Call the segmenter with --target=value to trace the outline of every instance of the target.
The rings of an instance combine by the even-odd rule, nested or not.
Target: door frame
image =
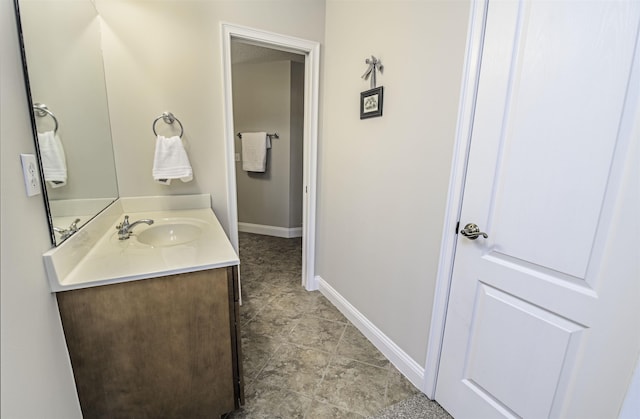
[[[224,88],[224,134],[226,141],[227,205],[230,241],[238,252],[238,223],[235,149],[235,139],[233,115],[231,52],[231,40],[234,39],[260,46],[305,55],[303,161],[303,202],[302,285],[308,290],[317,290],[318,286],[315,276],[316,193],[317,175],[317,159],[319,96],[319,77],[320,43],[234,24],[221,22],[221,44]]]
[[[452,278],[456,246],[458,237],[457,230],[462,204],[468,159],[469,155],[477,95],[488,6],[488,0],[472,0],[471,5],[459,107],[452,163],[440,250],[440,255],[436,280],[424,373],[423,391],[430,399],[434,399],[439,365],[443,341],[450,287]]]

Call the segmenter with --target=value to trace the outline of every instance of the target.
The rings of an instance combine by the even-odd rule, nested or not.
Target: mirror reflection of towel
[[[67,181],[67,169],[65,155],[63,146],[59,136],[52,131],[42,132],[37,134],[45,181],[47,181],[52,188],[57,188],[66,185]]]
[[[169,185],[172,179],[179,179],[185,182],[190,182],[193,178],[193,171],[190,162],[183,145],[181,138],[177,136],[170,137],[166,137],[158,135],[156,142],[156,146],[152,173],[154,180],[162,184]]]
[[[241,135],[242,153],[242,167],[244,171],[253,172],[265,172],[266,168],[267,150],[271,146],[269,138],[266,132],[246,132]]]

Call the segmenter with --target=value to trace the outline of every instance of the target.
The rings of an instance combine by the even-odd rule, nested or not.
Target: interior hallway
[[[301,239],[286,239],[240,232],[239,239],[242,286],[241,329],[246,402],[244,408],[227,416],[229,418],[361,418],[370,416],[384,408],[420,392],[319,292],[308,292],[300,286],[301,270]],[[434,403],[443,414],[447,413]]]

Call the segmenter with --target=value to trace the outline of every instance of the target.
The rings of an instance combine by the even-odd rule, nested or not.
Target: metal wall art
[[[376,71],[383,72],[383,66],[380,61],[376,57],[372,55],[371,58],[367,58],[365,62],[369,67],[363,75],[362,77],[365,81],[370,78],[371,87],[368,91],[361,92],[360,99],[360,119],[363,119],[382,116],[383,104],[383,86],[376,87]]]

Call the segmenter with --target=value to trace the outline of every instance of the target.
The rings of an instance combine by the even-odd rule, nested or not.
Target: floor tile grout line
[[[367,366],[377,368],[382,370],[386,369],[390,375],[389,368],[392,364],[387,360],[384,366],[379,365],[369,362],[350,356],[339,353],[337,350],[339,346],[339,343],[337,344],[335,349],[330,351],[320,349],[314,346],[310,346],[295,342],[289,341],[280,343],[283,344],[299,347],[298,348],[316,351],[326,354],[331,355],[331,361],[335,357],[344,359],[355,362],[359,364],[363,364]],[[262,336],[270,337],[266,335],[262,335]]]
[[[259,370],[254,376],[254,378],[250,381],[254,382],[259,380],[260,375],[264,370],[269,363],[273,358],[283,344],[283,342],[279,342],[276,347],[270,354],[270,355]]]
[[[280,349],[283,345],[287,343],[284,339],[290,335],[293,330],[297,325],[301,319],[297,319],[294,325],[289,332],[284,335],[280,335],[279,337],[275,337],[266,335],[262,335],[274,340],[277,340],[278,344],[276,348],[272,351],[269,357],[260,369],[258,373],[256,373],[252,381],[254,382],[258,382],[261,374],[264,370],[274,358],[276,354]]]
[[[393,369],[391,368],[391,364],[390,362],[387,366],[387,373],[385,386],[384,399],[384,405],[387,406],[388,400],[388,394],[389,384],[391,376]]]
[[[322,384],[328,370],[331,365],[331,363],[336,355],[338,347],[346,331],[346,324],[343,329],[340,337],[334,351],[331,353],[327,364],[323,370],[321,377],[315,387],[312,398],[312,405],[313,401],[317,400],[316,398],[318,391]],[[305,411],[304,419],[307,419],[307,415],[312,407],[310,405],[306,413]]]

